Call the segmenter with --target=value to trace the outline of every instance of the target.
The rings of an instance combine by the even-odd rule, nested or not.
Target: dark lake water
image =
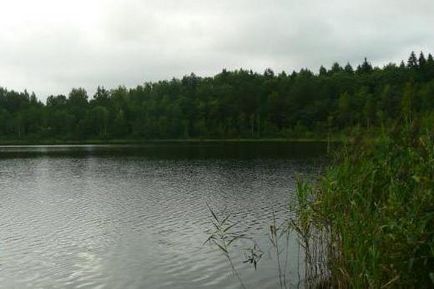
[[[248,288],[279,288],[275,258],[268,239],[268,227],[273,219],[273,210],[278,220],[283,220],[288,215],[288,206],[294,194],[296,175],[303,174],[310,180],[318,174],[325,154],[325,145],[312,143],[236,143],[182,144],[178,143],[135,146],[30,146],[0,147],[0,288],[14,289],[41,288],[240,288],[221,252],[204,242],[208,236],[207,230],[211,228],[211,218],[206,202],[220,215],[230,215],[232,221],[240,221],[239,228],[256,239],[264,254],[255,272],[249,264],[243,264],[242,244],[233,248],[234,261]],[[298,247],[294,240],[290,240],[288,270],[292,284],[297,284]]]

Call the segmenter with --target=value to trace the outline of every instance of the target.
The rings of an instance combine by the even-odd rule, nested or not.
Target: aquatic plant
[[[209,237],[204,243],[210,243],[216,247],[224,256],[228,262],[232,271],[238,280],[242,288],[246,289],[246,285],[237,269],[231,256],[231,251],[232,247],[237,241],[246,240],[250,243],[247,247],[243,249],[244,253],[244,259],[243,263],[250,263],[256,271],[257,265],[263,256],[263,252],[259,247],[252,237],[246,235],[237,227],[238,223],[233,223],[230,219],[230,214],[220,219],[212,208],[207,204],[209,210],[211,214],[211,221],[213,228],[208,231]],[[281,289],[286,289],[290,288],[290,283],[288,271],[289,259],[289,249],[290,235],[291,231],[287,221],[278,224],[274,213],[273,213],[272,223],[269,227],[269,238],[272,250],[276,259],[278,281]]]
[[[303,265],[299,270],[300,281],[297,287],[312,288],[364,289],[369,288],[434,288],[434,140],[432,127],[424,125],[420,128],[416,122],[407,120],[403,123],[375,138],[366,137],[366,132],[359,137],[353,138],[340,148],[332,163],[323,176],[315,183],[308,183],[301,180],[297,183],[296,201],[291,207],[293,215],[285,222],[277,227],[275,220],[270,227],[270,240],[276,254],[276,258],[280,288],[289,288],[286,272],[286,259],[282,266],[282,260],[284,253],[279,241],[285,235],[287,239],[293,232],[297,237],[304,260]],[[239,238],[237,234],[228,236],[223,244],[215,242],[230,260],[226,245],[231,244]],[[210,240],[222,239],[218,232],[225,231],[228,227],[223,226],[227,220],[219,223],[217,218],[213,212],[217,230]]]
[[[306,270],[309,287],[348,288],[433,288],[434,284],[434,146],[432,134],[429,130],[420,128],[413,122],[396,128],[374,140],[362,138],[346,145],[337,156],[335,161],[318,184],[311,186],[300,184],[298,191],[298,206],[297,217],[292,223],[305,247],[306,257]],[[316,243],[316,255],[308,245]]]
[[[231,245],[236,241],[241,239],[245,239],[252,240],[246,236],[246,235],[235,229],[237,223],[233,223],[230,219],[230,214],[223,218],[219,218],[212,208],[207,204],[207,206],[211,214],[211,220],[213,227],[213,229],[209,231],[209,238],[203,243],[210,243],[216,246],[222,253],[228,262],[230,266],[232,271],[238,280],[242,288],[247,289],[238,271],[235,266],[230,253]],[[251,263],[256,270],[257,264],[262,256],[262,252],[261,252],[256,244],[252,241],[254,245],[244,251],[247,251],[245,263]]]

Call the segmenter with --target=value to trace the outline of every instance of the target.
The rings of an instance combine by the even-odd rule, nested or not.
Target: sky
[[[114,88],[120,85],[131,87],[147,82],[181,77],[192,72],[201,76],[212,76],[224,69],[251,69],[260,73],[269,67],[277,72],[298,70],[306,67],[316,72],[321,65],[329,67],[335,62],[345,65],[348,61],[355,66],[363,61],[365,56],[373,64],[378,66],[407,59],[411,51],[434,53],[434,0],[426,0],[222,0],[64,0],[0,0],[0,86],[12,90],[35,92],[42,101],[49,95],[66,94],[74,87],[83,87],[92,95],[98,85]]]

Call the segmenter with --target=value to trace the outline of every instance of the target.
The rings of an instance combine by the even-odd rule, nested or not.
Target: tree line
[[[377,128],[390,125],[399,119],[418,117],[427,123],[434,123],[434,60],[431,54],[426,57],[422,52],[417,56],[413,51],[408,60],[399,64],[390,63],[382,67],[374,67],[366,59],[354,69],[349,63],[343,66],[335,62],[330,69],[321,66],[318,73],[305,69],[290,73],[282,72],[277,74],[270,69],[265,70],[262,74],[247,70],[224,71],[212,77],[200,77],[193,74],[172,80],[146,83],[130,89],[123,86],[109,90],[99,87],[91,99],[84,88],[73,88],[68,95],[51,95],[43,104],[34,93],[20,92],[0,88],[0,140],[64,140],[158,139],[219,138],[282,138],[321,137],[331,133],[337,133],[359,128]]]

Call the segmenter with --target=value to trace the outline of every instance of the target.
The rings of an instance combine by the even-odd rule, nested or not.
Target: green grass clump
[[[336,162],[327,171],[319,183],[313,189],[303,185],[299,187],[299,213],[296,225],[302,235],[312,235],[312,232],[325,232],[327,236],[326,241],[321,245],[327,274],[319,277],[322,281],[315,284],[325,284],[332,288],[434,288],[434,145],[432,133],[415,127],[406,126],[393,131],[374,140],[361,139],[345,146],[336,158]],[[319,266],[312,260],[310,266]]]

